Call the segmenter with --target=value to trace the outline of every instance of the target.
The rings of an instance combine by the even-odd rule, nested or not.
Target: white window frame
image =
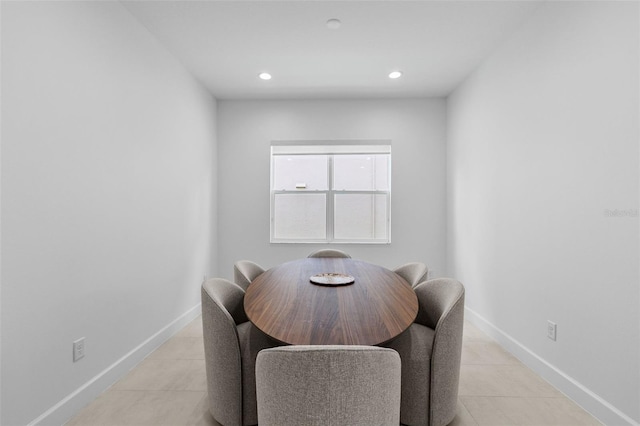
[[[326,244],[391,244],[391,140],[350,140],[348,141],[272,141],[270,159],[270,243],[301,244],[321,243]],[[337,194],[349,194],[386,195],[386,217],[387,239],[334,239],[334,220],[335,216],[334,199]],[[289,239],[275,238],[275,197],[279,194],[290,194],[293,193],[326,194],[326,239]],[[346,154],[389,154],[388,171],[388,190],[333,190],[333,156]],[[274,190],[275,165],[275,158],[280,155],[328,155],[328,164],[327,168],[328,184],[328,190],[309,190],[305,188],[300,188],[293,190]]]

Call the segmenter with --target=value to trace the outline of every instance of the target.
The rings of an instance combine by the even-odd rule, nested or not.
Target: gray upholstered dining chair
[[[453,279],[444,278],[431,280],[420,283],[415,289],[419,303],[419,310],[415,322],[404,332],[386,345],[399,353],[402,361],[401,423],[410,426],[443,426],[449,424],[454,418],[456,413],[461,357],[465,290],[461,283]]]
[[[258,355],[256,363],[256,376],[259,426],[309,425],[314,426],[337,425],[363,426],[378,425],[399,425],[401,362],[396,351],[380,347],[339,345],[304,345],[281,347],[263,350]]]
[[[393,270],[397,274],[403,278],[414,288],[420,283],[426,280],[428,275],[428,270],[427,266],[423,263],[419,262],[410,262],[412,263],[407,263]]]
[[[351,256],[345,252],[340,250],[334,249],[322,249],[313,252],[306,257],[311,258],[351,258]]]
[[[261,266],[251,261],[247,260],[241,260],[234,263],[234,282],[241,287],[246,291],[251,282],[258,276],[265,271]]]
[[[201,290],[203,331],[207,384],[210,412],[216,421],[226,426],[254,425],[258,423],[255,384],[255,359],[261,349],[275,346],[279,344],[259,330],[248,321],[243,307],[244,291],[237,285],[221,278],[213,278],[203,282]]]

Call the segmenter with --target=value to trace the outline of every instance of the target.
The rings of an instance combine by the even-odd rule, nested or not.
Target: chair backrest
[[[423,263],[419,262],[410,262],[412,263],[407,263],[395,269],[394,268],[394,272],[399,275],[403,278],[414,288],[420,283],[426,280],[428,275],[428,270],[427,266]]]
[[[201,291],[204,346],[209,405],[210,412],[217,421],[226,425],[242,425],[242,406],[241,355],[236,324],[247,321],[243,306],[244,292],[240,287],[229,281],[217,277],[204,282]]]
[[[256,375],[258,410],[258,422],[260,426],[305,425],[398,425],[400,406],[400,359],[398,353],[391,349],[367,346],[321,346],[303,346],[280,347],[262,350],[258,355],[256,363]]]
[[[340,250],[334,249],[322,249],[311,253],[306,257],[311,258],[351,258],[351,256],[345,252]]]
[[[434,425],[442,425],[450,423],[455,416],[457,403],[460,368],[464,314],[464,302],[465,290],[463,285],[456,280],[447,278],[425,281],[414,288],[419,302],[419,311],[415,322],[426,326],[435,330],[431,361],[430,407],[429,424]]]
[[[247,260],[239,260],[234,265],[234,282],[246,291],[251,282],[258,276],[265,271],[261,266],[251,261]]]

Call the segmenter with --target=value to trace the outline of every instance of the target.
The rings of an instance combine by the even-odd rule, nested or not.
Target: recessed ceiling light
[[[336,18],[331,18],[333,19],[329,19],[326,23],[327,28],[334,30],[340,28],[341,24],[341,22],[340,20]]]
[[[400,71],[394,71],[390,73],[388,77],[392,79],[396,79],[401,77],[404,74]]]
[[[259,78],[263,80],[270,80],[272,78],[271,74],[264,72],[259,74]]]

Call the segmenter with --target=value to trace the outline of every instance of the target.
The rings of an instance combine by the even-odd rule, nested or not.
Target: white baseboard
[[[640,426],[637,422],[580,383],[539,356],[522,344],[492,324],[470,308],[465,307],[465,318],[496,341],[504,348],[511,353],[540,376],[566,395],[604,424],[610,426]]]
[[[45,425],[63,425],[85,406],[96,398],[118,380],[125,375],[159,346],[194,319],[201,313],[201,306],[199,303],[166,326],[83,385],[30,423],[28,426]]]

